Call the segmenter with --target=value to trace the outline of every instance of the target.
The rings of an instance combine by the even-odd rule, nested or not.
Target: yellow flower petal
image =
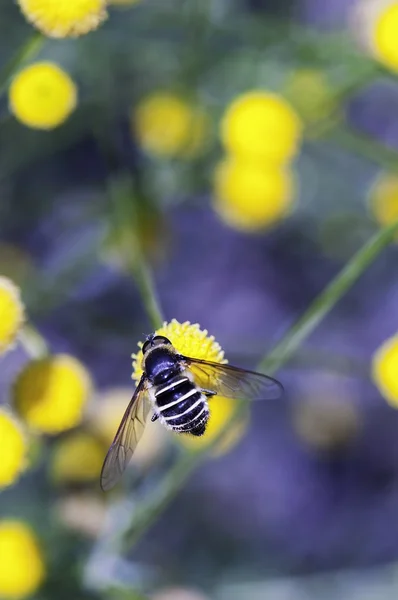
[[[54,128],[63,123],[75,109],[77,101],[77,89],[70,76],[55,64],[48,62],[40,62],[25,68],[14,77],[9,90],[9,100],[10,110],[20,122],[32,128],[45,130]]]
[[[21,10],[27,20],[37,27],[41,32],[50,37],[58,38],[79,36],[97,28],[103,20],[107,17],[106,6],[106,0],[17,0]]]
[[[0,522],[0,555],[1,559],[0,580],[0,597],[7,599],[19,599],[24,598],[32,594],[38,589],[44,578],[45,574],[45,567],[40,549],[39,548],[34,533],[27,524],[20,521],[8,520],[4,520]]]
[[[55,434],[73,427],[80,423],[85,405],[88,399],[91,389],[91,380],[86,370],[79,361],[69,355],[57,355],[48,358],[32,361],[24,368],[15,381],[13,391],[14,404],[18,412],[31,427],[39,431],[49,434]]]

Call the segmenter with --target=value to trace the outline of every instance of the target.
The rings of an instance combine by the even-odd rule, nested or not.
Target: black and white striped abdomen
[[[171,378],[165,383],[156,387],[154,394],[158,413],[160,420],[168,427],[177,432],[183,432],[190,433],[194,435],[202,435],[205,431],[206,426],[209,416],[209,412],[206,398],[186,376],[182,375],[178,375]]]

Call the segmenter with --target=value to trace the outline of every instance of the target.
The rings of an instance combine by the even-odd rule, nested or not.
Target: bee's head
[[[171,343],[169,339],[164,336],[152,334],[151,334],[147,336],[146,340],[143,345],[142,350],[143,354],[146,355],[145,354],[148,350],[160,345],[171,345]]]

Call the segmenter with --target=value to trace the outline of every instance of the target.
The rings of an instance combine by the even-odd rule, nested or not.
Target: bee
[[[120,478],[131,458],[144,430],[148,414],[153,409],[152,422],[158,419],[167,428],[175,432],[201,436],[205,433],[210,414],[209,403],[216,401],[216,396],[246,400],[272,399],[281,397],[283,393],[283,385],[276,380],[266,375],[232,366],[188,357],[178,353],[167,337],[152,334],[147,337],[142,349],[143,357],[142,363],[143,373],[125,413],[103,464],[100,483],[104,491],[111,489]]]

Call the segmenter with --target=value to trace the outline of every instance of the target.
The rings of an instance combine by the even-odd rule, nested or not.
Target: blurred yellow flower
[[[40,30],[45,35],[56,38],[73,37],[79,36],[97,28],[107,15],[106,10],[106,0],[17,0],[21,10],[27,20]]]
[[[8,486],[15,482],[17,478],[25,466],[27,446],[26,441],[21,428],[10,414],[4,410],[0,408],[0,446],[1,450],[0,471],[0,488]]]
[[[379,12],[373,25],[373,31],[372,46],[373,52],[377,59],[390,69],[396,72],[398,71],[398,46],[397,42],[398,36],[398,2],[393,1],[382,2]]]
[[[24,598],[34,593],[40,587],[45,575],[45,568],[42,555],[40,550],[34,533],[28,525],[20,521],[12,520],[2,520],[0,523],[0,597],[6,599],[19,599]]]
[[[297,114],[290,104],[279,95],[259,90],[255,90],[237,97],[226,109],[221,125],[221,139],[227,151],[242,159],[249,160],[254,159],[271,161],[275,163],[283,163],[289,161],[298,151],[302,133],[302,124]]]
[[[80,482],[90,481],[98,479],[100,474],[102,465],[107,449],[103,443],[92,434],[84,432],[73,432],[65,438],[58,441],[54,449],[51,461],[50,470],[51,476],[53,480],[59,483]]]
[[[374,217],[379,224],[379,225],[384,226],[391,224],[398,219],[398,176],[393,174],[384,173],[377,178],[370,191],[369,197],[370,203],[370,209]]]
[[[221,218],[229,225],[235,228],[247,231],[252,231],[266,228],[286,217],[293,209],[295,197],[295,180],[293,172],[286,167],[277,167],[255,162],[248,162],[232,158],[228,158],[219,164],[215,171],[213,207]]]
[[[75,109],[77,101],[77,89],[73,81],[65,71],[55,64],[50,62],[39,62],[25,68],[16,75],[12,81],[9,92],[9,102],[10,110],[19,121],[28,127],[46,130],[52,129],[63,123]]]
[[[295,71],[290,75],[286,83],[285,94],[304,121],[310,124],[328,118],[336,108],[337,105],[334,91],[330,83],[324,73],[320,70],[303,68]]]
[[[91,381],[88,373],[81,363],[70,355],[56,355],[50,357],[30,362],[17,377],[13,387],[13,397],[15,406],[19,413],[32,428],[48,434],[55,434],[73,427],[80,423],[83,411],[89,397],[91,389]]]
[[[165,322],[161,328],[157,330],[156,334],[166,336],[180,353],[191,357],[221,363],[228,363],[224,356],[224,352],[213,336],[209,335],[207,330],[202,330],[199,325],[188,322],[179,323],[175,318],[169,322]],[[237,401],[217,396],[209,401],[210,415],[206,433],[202,436],[196,438],[187,434],[175,434],[175,441],[190,449],[201,449],[212,443],[237,408]],[[228,433],[222,438],[213,451],[213,455],[218,455],[227,452],[240,440],[247,428],[248,418],[246,417],[232,427]],[[133,379],[138,382],[142,373],[141,363],[142,359],[142,353],[132,354],[133,362]],[[141,341],[138,347],[142,347]]]
[[[0,355],[13,346],[24,320],[24,308],[21,301],[19,288],[8,278],[0,276]]]
[[[193,106],[183,99],[171,93],[165,92],[156,92],[144,98],[133,111],[132,118],[133,133],[137,136],[139,143],[146,152],[155,156],[164,157],[174,157],[191,158],[199,153],[204,147],[209,130],[209,120],[202,108]]]
[[[394,335],[382,344],[373,355],[372,366],[372,379],[382,395],[394,408],[398,408],[398,335]]]

